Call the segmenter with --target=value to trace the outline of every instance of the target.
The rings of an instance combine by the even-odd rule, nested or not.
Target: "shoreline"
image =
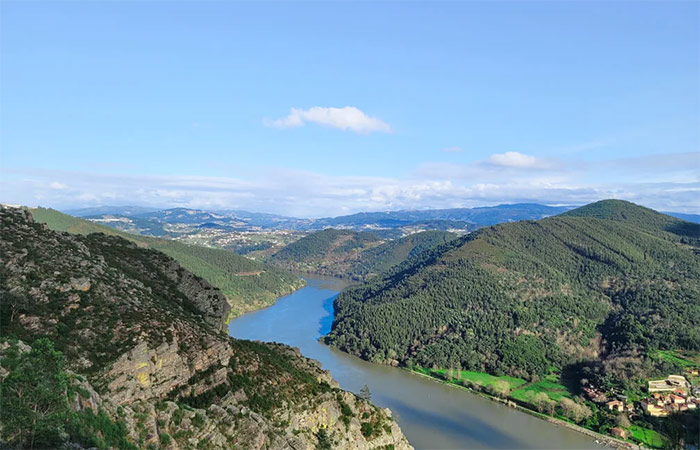
[[[338,291],[338,295],[344,289],[350,285],[350,283],[347,279],[333,276],[323,275],[311,273],[298,272],[293,274],[297,276],[303,283],[298,287],[292,289],[288,292],[279,296],[277,296],[273,302],[269,304],[259,308],[249,310],[237,315],[229,315],[225,323],[227,327],[231,322],[244,316],[250,314],[267,309],[275,305],[280,299],[293,294],[309,286],[307,281],[312,280],[324,282],[338,283],[343,286]]]
[[[254,313],[271,307],[275,305],[280,299],[292,294],[306,287],[307,286],[307,282],[306,278],[300,277],[298,278],[304,282],[300,286],[295,288],[294,285],[290,285],[291,290],[284,294],[274,297],[274,301],[271,303],[262,307],[249,310],[237,315],[229,314],[224,324],[227,326],[231,323],[230,322],[244,316],[248,314]]]
[[[459,386],[422,373],[402,367],[400,368],[411,374],[427,378],[433,381],[441,383],[448,386],[466,391],[471,394],[482,397],[491,401],[516,410],[558,426],[560,426],[586,435],[593,438],[602,446],[615,449],[646,450],[647,448],[637,444],[619,439],[608,435],[604,435],[594,431],[569,422],[558,419],[524,407],[512,401],[503,400],[480,391],[476,391],[463,386]]]

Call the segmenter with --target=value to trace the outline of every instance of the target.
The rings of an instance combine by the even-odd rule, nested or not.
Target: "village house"
[[[615,400],[607,402],[606,406],[607,406],[608,410],[613,411],[623,412],[625,407],[623,402],[618,400]]]
[[[649,384],[651,395],[646,399],[641,402],[642,409],[648,414],[655,417],[665,417],[675,411],[680,412],[697,409],[700,403],[700,399],[689,392],[689,385],[685,378],[677,375],[670,375],[666,380],[650,381]],[[616,403],[608,407],[610,409],[617,408]]]
[[[671,392],[677,389],[684,389],[686,390],[690,388],[690,383],[686,379],[686,378],[680,375],[669,375],[666,379],[662,380],[652,380],[648,382],[648,392],[652,393],[655,392]]]
[[[586,394],[588,398],[592,401],[596,403],[603,403],[607,402],[607,398],[605,394],[604,394],[599,390],[595,388],[588,387],[584,387],[583,390]]]
[[[675,404],[684,404],[686,403],[686,399],[685,398],[678,395],[672,394],[669,397],[672,403]]]
[[[654,417],[666,417],[669,413],[664,406],[659,406],[651,402],[643,401],[642,404],[644,411],[648,414]]]

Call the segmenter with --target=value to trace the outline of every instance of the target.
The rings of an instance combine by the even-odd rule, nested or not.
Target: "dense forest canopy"
[[[399,239],[383,241],[375,233],[333,229],[328,229],[312,233],[283,248],[271,258],[271,262],[282,267],[297,271],[323,274],[359,280],[368,280],[409,258],[437,245],[447,242],[456,237],[453,233],[437,230],[414,233]]]
[[[697,246],[700,227],[623,201],[602,201],[552,218],[496,225],[415,255],[374,281],[342,293],[335,302],[336,317],[327,342],[365,359],[396,364],[462,368],[499,374],[506,373],[527,378],[538,376],[579,361],[593,360],[616,352],[672,348],[700,350],[700,259]]]

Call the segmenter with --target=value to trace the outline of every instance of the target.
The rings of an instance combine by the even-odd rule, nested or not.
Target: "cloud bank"
[[[131,175],[32,169],[4,169],[0,181],[0,202],[33,206],[40,205],[66,209],[86,206],[132,204],[155,207],[187,207],[209,209],[243,209],[304,217],[332,216],[365,211],[467,207],[505,203],[530,202],[553,204],[579,205],[607,198],[624,199],[663,211],[699,213],[700,181],[697,169],[700,153],[693,152],[607,160],[589,163],[552,161],[557,168],[532,170],[533,164],[493,165],[492,158],[467,164],[432,163],[423,165],[401,177],[333,176],[291,169],[265,170],[242,177],[219,177],[178,175],[166,176]],[[663,159],[663,171],[658,170]]]
[[[315,106],[305,110],[294,108],[290,108],[290,113],[285,117],[275,120],[265,120],[264,123],[268,126],[279,128],[289,128],[302,126],[306,123],[315,123],[324,126],[346,130],[361,134],[366,134],[376,132],[391,133],[391,127],[383,121],[377,118],[369,116],[356,107],[348,106],[341,108]]]

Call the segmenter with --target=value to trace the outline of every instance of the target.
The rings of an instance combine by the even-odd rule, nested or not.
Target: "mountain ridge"
[[[45,223],[53,230],[71,232],[80,234],[99,233],[118,236],[137,243],[142,246],[150,247],[160,250],[179,261],[182,265],[221,289],[230,301],[234,316],[272,304],[279,297],[294,291],[303,285],[303,281],[288,272],[261,264],[226,250],[196,246],[154,237],[131,234],[82,219],[66,215],[54,210],[43,208],[36,208],[32,210],[35,220]],[[253,276],[239,275],[239,274],[258,273]]]
[[[699,233],[700,227],[652,211],[652,216],[665,225],[681,225],[679,232],[637,226],[621,221],[584,217],[590,209],[535,221],[524,221],[487,227],[417,256],[397,266],[378,280],[341,293],[335,302],[336,318],[325,342],[372,361],[425,366],[435,363],[442,367],[458,364],[471,370],[512,373],[528,378],[546,373],[548,364],[562,367],[592,353],[613,352],[625,346],[676,345],[685,348],[697,346],[700,341],[700,307],[694,299],[700,298],[700,258],[694,251],[697,241],[687,230]],[[609,349],[597,349],[595,342],[601,335],[608,340]],[[663,324],[671,318],[687,325],[667,329]],[[684,288],[669,291],[667,277]],[[652,319],[649,307],[667,319]],[[651,213],[633,208],[631,216]],[[629,213],[627,203],[613,203]],[[670,304],[658,303],[666,295]],[[644,276],[651,284],[638,282]],[[528,355],[528,362],[517,355]]]

